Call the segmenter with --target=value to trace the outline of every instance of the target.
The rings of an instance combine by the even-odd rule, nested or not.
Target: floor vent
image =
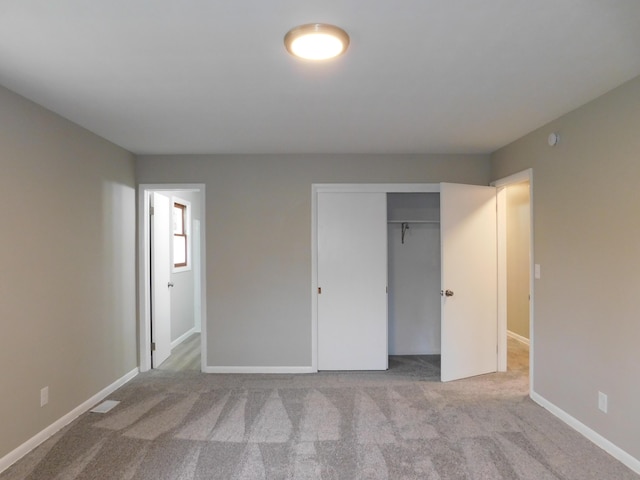
[[[90,411],[90,412],[95,413],[101,413],[103,414],[108,412],[115,407],[120,403],[120,401],[110,400],[106,400],[91,410]]]

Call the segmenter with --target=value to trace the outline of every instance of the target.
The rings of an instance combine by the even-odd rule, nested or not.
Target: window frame
[[[190,202],[176,197],[172,197],[171,222],[172,227],[171,258],[172,273],[187,271],[192,270],[191,253],[191,206]],[[176,237],[184,238],[185,252],[185,262],[176,264],[175,259],[175,241]],[[175,214],[176,208],[181,209],[182,221],[182,233],[175,233]]]

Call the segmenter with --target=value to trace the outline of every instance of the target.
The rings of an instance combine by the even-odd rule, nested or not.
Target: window
[[[176,201],[173,208],[173,260],[174,268],[188,267],[188,250],[187,205]]]

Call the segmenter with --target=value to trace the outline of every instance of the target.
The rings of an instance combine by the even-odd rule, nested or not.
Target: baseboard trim
[[[203,370],[204,373],[227,374],[295,374],[316,373],[317,371],[311,367],[305,367],[283,366],[279,367],[259,366],[207,366]]]
[[[196,333],[196,328],[194,327],[179,337],[175,340],[171,342],[170,347],[172,349],[173,349],[177,346],[183,342],[188,338],[195,333]]]
[[[530,346],[530,340],[527,338],[511,331],[507,330],[507,336],[524,344],[528,346]]]
[[[640,474],[640,460],[634,457],[602,436],[543,397],[535,392],[531,392],[531,399],[558,418],[618,460],[636,473]]]
[[[138,375],[140,369],[136,368],[131,371],[84,402],[46,428],[0,459],[0,473],[8,468],[24,456],[81,415],[89,410],[119,388]]]

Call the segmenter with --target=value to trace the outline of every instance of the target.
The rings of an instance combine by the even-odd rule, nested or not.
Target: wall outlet
[[[40,392],[40,406],[42,407],[47,404],[49,399],[49,395],[48,386],[43,388],[42,388]]]
[[[598,392],[598,407],[602,412],[607,413],[608,409],[608,399],[607,395],[601,392]]]

